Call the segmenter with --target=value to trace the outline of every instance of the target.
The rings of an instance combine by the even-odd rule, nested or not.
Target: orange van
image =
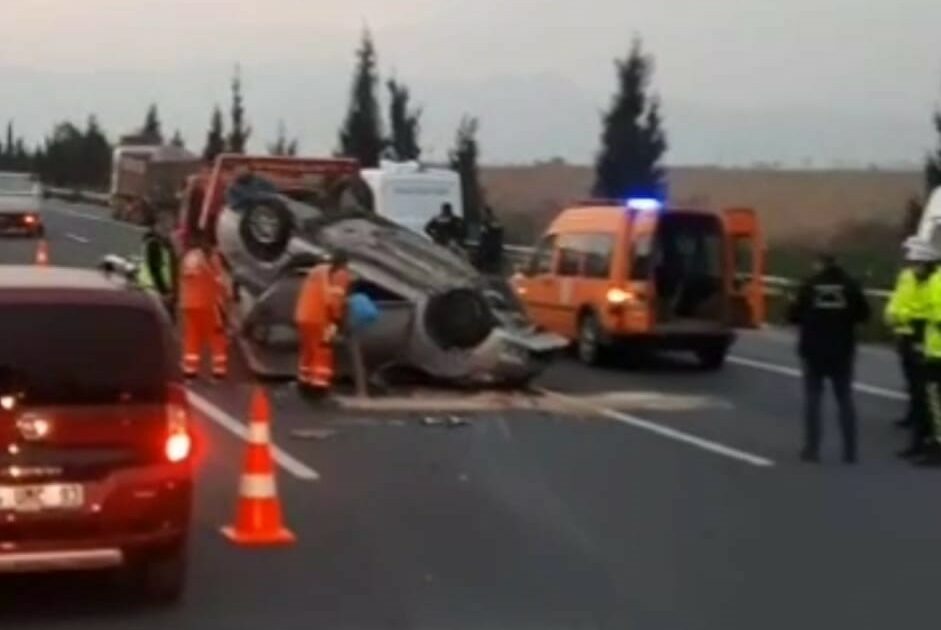
[[[694,352],[704,368],[720,368],[734,339],[734,328],[759,326],[766,316],[763,298],[764,246],[756,213],[750,209],[730,209],[719,212],[666,208],[651,198],[624,202],[592,201],[566,209],[555,219],[535,249],[529,262],[516,273],[512,283],[536,325],[574,341],[580,360],[595,364],[614,347],[686,350]]]

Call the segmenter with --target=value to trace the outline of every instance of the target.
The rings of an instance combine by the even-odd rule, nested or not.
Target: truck
[[[181,190],[187,178],[201,168],[201,160],[195,155],[179,147],[160,145],[117,146],[113,155],[110,199],[114,218],[139,223],[144,219],[143,213],[145,205],[157,212],[171,210],[177,207]]]
[[[373,193],[376,214],[390,220],[419,234],[424,234],[424,227],[441,209],[444,204],[450,204],[456,216],[463,216],[462,188],[459,174],[450,169],[425,166],[415,161],[405,162],[395,162],[383,160],[378,168],[362,170],[361,176]]]
[[[941,218],[941,187],[937,187],[929,197],[924,209],[916,232],[911,238],[914,238],[931,243],[936,248],[941,249]]]

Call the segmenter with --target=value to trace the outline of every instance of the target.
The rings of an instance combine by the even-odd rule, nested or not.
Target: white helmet
[[[930,242],[917,236],[913,236],[906,239],[903,245],[905,252],[905,258],[907,262],[936,262],[941,260],[941,252]]]

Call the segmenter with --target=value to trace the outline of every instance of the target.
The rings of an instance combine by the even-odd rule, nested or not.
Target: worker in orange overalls
[[[335,252],[329,262],[316,265],[308,274],[301,288],[295,311],[295,321],[298,329],[300,345],[298,375],[299,385],[323,391],[329,389],[334,377],[334,360],[333,345],[343,319],[350,280],[347,255],[343,252]]]
[[[182,259],[180,275],[180,297],[181,323],[183,331],[183,348],[182,369],[187,378],[197,377],[204,348],[209,345],[212,355],[212,376],[219,379],[226,377],[228,362],[225,328],[221,309],[223,305],[224,293],[221,275],[221,263],[210,247],[204,233],[195,233],[190,246]]]

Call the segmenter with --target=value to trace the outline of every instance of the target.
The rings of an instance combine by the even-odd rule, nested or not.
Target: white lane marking
[[[204,415],[243,440],[249,440],[249,427],[245,424],[234,418],[202,396],[190,389],[188,393],[190,401],[197,410]],[[320,474],[292,456],[283,451],[275,445],[271,444],[272,456],[277,464],[299,479],[309,481],[316,481],[320,479]]]
[[[109,224],[113,226],[123,228],[137,232],[142,232],[146,229],[136,225],[120,222],[105,216],[96,216],[80,212],[67,208],[55,206],[47,206],[42,210],[66,215],[85,220],[96,222]]]
[[[730,356],[726,358],[729,363],[795,378],[802,378],[802,373],[799,369],[738,356]],[[862,393],[897,401],[907,401],[908,397],[905,393],[900,391],[857,382],[853,386],[854,390]]]
[[[91,241],[84,237],[71,233],[66,233],[63,235],[67,238],[79,243],[87,244]]]
[[[690,434],[619,411],[588,403],[582,400],[542,388],[536,389],[548,396],[554,397],[574,407],[581,407],[611,420],[640,429],[680,442],[699,448],[706,451],[758,467],[772,467],[776,464],[772,460]]]
[[[512,433],[508,423],[506,419],[502,416],[497,418],[496,423],[497,428],[503,437],[506,441],[512,441]]]

